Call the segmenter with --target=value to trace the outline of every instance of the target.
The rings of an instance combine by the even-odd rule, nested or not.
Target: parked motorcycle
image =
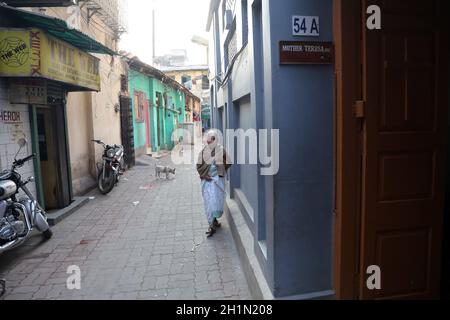
[[[100,192],[105,195],[112,191],[114,187],[119,181],[121,175],[123,175],[125,167],[124,158],[124,147],[120,145],[116,145],[110,146],[99,140],[91,140],[98,144],[103,146],[104,152],[102,158],[102,162],[97,162],[97,186]]]
[[[17,159],[18,154],[27,144],[26,139],[20,139],[19,144],[20,148],[14,159],[11,169],[0,173],[0,254],[19,246],[29,238],[33,230],[35,229],[42,233],[46,240],[50,239],[53,233],[47,221],[46,213],[35,199],[27,187],[27,184],[34,181],[33,176],[24,181],[17,170],[30,160],[34,159],[37,155],[32,155],[22,159]],[[4,294],[5,290],[5,280],[0,278],[0,296]],[[26,194],[18,200],[18,194],[21,189]]]

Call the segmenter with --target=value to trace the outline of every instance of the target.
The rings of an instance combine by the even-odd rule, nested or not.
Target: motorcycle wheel
[[[101,193],[105,195],[111,192],[114,187],[116,180],[113,176],[108,177],[110,178],[103,179],[103,174],[104,173],[100,172],[98,178],[98,188]]]
[[[52,230],[49,228],[47,231],[43,232],[43,235],[46,240],[48,240],[52,238],[53,234]]]

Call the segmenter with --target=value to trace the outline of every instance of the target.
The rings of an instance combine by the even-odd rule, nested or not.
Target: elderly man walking
[[[216,131],[211,130],[206,134],[207,144],[199,155],[197,164],[197,168],[201,181],[202,194],[204,202],[205,212],[208,221],[209,227],[208,231],[206,233],[209,237],[213,236],[221,225],[217,219],[221,218],[224,212],[225,188],[225,177],[229,168],[231,167],[231,162],[226,151],[223,146],[218,143],[218,135]]]

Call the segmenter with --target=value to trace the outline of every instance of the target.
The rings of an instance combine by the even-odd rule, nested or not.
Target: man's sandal
[[[222,226],[220,222],[219,223],[217,219],[215,219],[214,222],[215,223],[213,223],[215,228],[220,228]]]
[[[213,236],[216,232],[216,231],[215,229],[210,227],[208,231],[209,232],[206,232],[208,238]]]

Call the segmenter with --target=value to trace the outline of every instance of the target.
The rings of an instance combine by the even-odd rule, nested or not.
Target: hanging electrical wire
[[[106,29],[106,26],[101,24],[94,19],[91,19],[88,21],[87,17],[83,16],[85,12],[81,11],[80,14],[81,19],[86,23],[88,29],[91,29],[91,27],[95,29],[99,32],[106,34],[114,38],[117,36],[115,35],[113,31]],[[46,8],[50,11],[58,18],[62,20],[67,20],[67,17],[62,17],[60,13],[53,8],[49,7],[51,8]]]
[[[233,68],[235,63],[247,46],[247,44],[246,44],[242,46],[242,47],[236,54],[233,58],[231,62],[228,67],[227,71],[223,80],[219,80],[221,83],[221,87],[223,87],[227,84],[232,73]]]

